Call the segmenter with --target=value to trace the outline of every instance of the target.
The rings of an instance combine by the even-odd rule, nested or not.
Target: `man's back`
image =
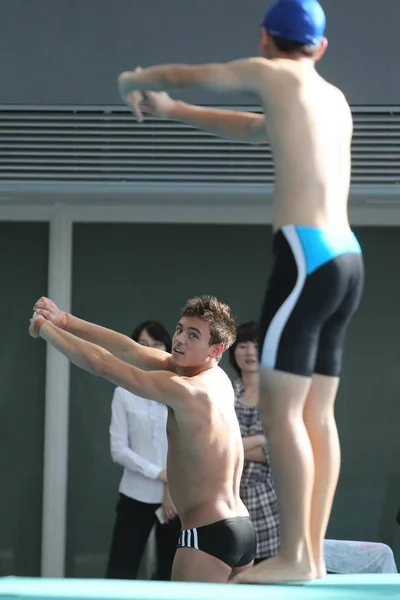
[[[266,117],[243,112],[210,110],[176,104],[167,96],[150,98],[151,112],[189,123],[222,137],[255,143],[263,143],[268,131],[276,166],[274,260],[260,317],[260,410],[269,443],[275,483],[280,504],[281,533],[279,554],[240,579],[259,583],[307,580],[324,576],[326,569],[322,548],[340,468],[340,451],[333,409],[341,371],[344,342],[348,326],[360,302],[364,278],[362,250],[348,222],[348,199],[350,186],[352,122],[350,109],[342,93],[320,77],[314,67],[327,49],[325,12],[317,0],[275,0],[265,15],[260,32],[260,56],[221,64],[156,66],[137,73],[123,73],[119,78],[120,93],[140,119],[142,99],[136,92],[163,91],[193,86],[219,91],[245,91],[254,93],[260,100]],[[194,532],[182,537],[182,548]]]
[[[218,367],[206,371],[190,379],[195,389],[194,397],[181,410],[169,411],[168,424],[168,479],[172,497],[180,515],[183,526],[188,528],[239,515],[244,516],[248,514],[239,497],[239,488],[243,465],[243,447],[239,427],[234,408],[234,394],[232,384],[225,373]]]
[[[275,228],[288,224],[297,224],[334,229],[348,228],[347,209],[351,167],[352,118],[350,109],[342,93],[319,76],[310,61],[283,59],[265,60],[265,84],[260,83],[260,97],[266,113],[268,133],[274,156],[276,171],[275,198]]]

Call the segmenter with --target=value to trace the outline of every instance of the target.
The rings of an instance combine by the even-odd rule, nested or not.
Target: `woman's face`
[[[138,339],[138,343],[141,344],[141,345],[166,351],[166,348],[164,343],[154,339],[146,330],[143,330],[140,334]]]
[[[235,349],[234,353],[236,362],[241,372],[257,372],[259,367],[258,356],[258,343],[251,341],[247,341],[238,343]]]

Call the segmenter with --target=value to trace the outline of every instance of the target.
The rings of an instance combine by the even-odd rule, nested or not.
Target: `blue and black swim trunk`
[[[278,230],[273,239],[274,265],[268,284],[260,320],[260,361],[263,366],[276,370],[309,377],[315,374],[338,377],[341,370],[343,349],[347,328],[360,302],[364,284],[364,269],[361,248],[352,231],[335,232],[312,227],[288,225]]]

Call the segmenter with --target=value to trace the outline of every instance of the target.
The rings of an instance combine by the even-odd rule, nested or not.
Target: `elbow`
[[[121,461],[121,453],[111,448],[111,453],[110,451],[112,461],[116,464],[122,464]]]
[[[117,464],[122,465],[124,464],[123,458],[124,454],[124,446],[117,442],[116,444],[111,442],[110,447],[110,452],[112,461]]]
[[[256,115],[253,119],[249,127],[248,136],[249,142],[253,145],[265,145],[268,141],[266,122],[265,118],[260,115]]]
[[[90,371],[94,375],[99,377],[106,378],[109,371],[109,366],[111,354],[105,351],[101,348],[96,348],[87,358],[89,368],[86,370]]]

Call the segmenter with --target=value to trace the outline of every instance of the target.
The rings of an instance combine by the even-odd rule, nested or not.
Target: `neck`
[[[245,390],[249,390],[256,389],[258,392],[259,382],[259,373],[258,371],[256,372],[242,372],[241,377]]]
[[[295,61],[304,64],[302,65],[307,65],[314,70],[315,66],[315,62],[313,58],[302,55],[304,54],[296,53],[291,53],[277,52],[275,56],[273,57],[276,59],[282,59]]]

